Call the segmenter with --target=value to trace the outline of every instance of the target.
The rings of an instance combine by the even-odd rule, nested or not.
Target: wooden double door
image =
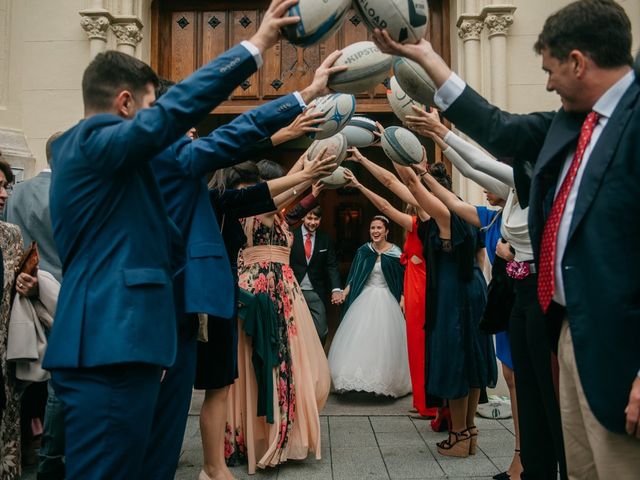
[[[268,4],[267,0],[230,1],[221,0],[157,0],[153,3],[152,54],[152,65],[162,76],[176,81],[182,79],[198,68],[240,41],[248,39],[256,32]],[[264,65],[260,71],[242,83],[216,111],[221,114],[237,114],[271,99],[302,89],[309,84],[317,67],[333,51],[359,41],[370,39],[370,35],[360,15],[353,8],[346,16],[343,27],[335,34],[320,44],[305,48],[298,48],[283,39],[264,56]],[[449,61],[449,5],[447,0],[431,0],[429,37],[435,48]],[[386,97],[386,80],[370,92],[358,95],[357,103],[359,113],[391,112]]]

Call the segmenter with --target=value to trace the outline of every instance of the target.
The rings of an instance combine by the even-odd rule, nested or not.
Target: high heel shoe
[[[509,471],[505,471],[497,474],[492,477],[493,479],[498,480],[508,480],[511,478],[508,472]],[[520,453],[520,449],[515,449],[515,451],[518,455]]]
[[[476,426],[471,426],[462,432],[466,432],[468,433],[470,437],[470,441],[469,454],[474,456],[477,452],[477,446],[478,430]]]
[[[437,444],[438,451],[441,455],[454,457],[465,458],[469,456],[469,446],[471,437],[467,431],[463,431],[461,432],[449,432],[449,437],[445,440]]]
[[[212,480],[206,473],[204,470],[201,470],[199,474],[198,480]]]
[[[448,430],[452,426],[450,412],[448,407],[441,407],[440,411],[438,416],[430,422],[431,429],[436,432],[443,432]]]

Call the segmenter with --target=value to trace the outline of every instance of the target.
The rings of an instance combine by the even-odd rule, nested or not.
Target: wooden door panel
[[[202,64],[206,64],[218,56],[226,51],[227,47],[228,17],[228,12],[224,11],[207,11],[202,13],[202,27],[203,31],[202,36]]]
[[[183,11],[185,12],[175,12],[172,14],[171,57],[171,79],[175,81],[180,81],[193,72],[196,68],[196,59],[194,46],[195,42],[196,22],[196,17],[195,12]]]
[[[258,10],[236,10],[229,12],[229,45],[235,45],[244,40],[248,40],[256,33],[259,23],[259,14]],[[260,90],[259,79],[259,75],[256,73],[243,82],[231,95],[231,99],[258,99]]]

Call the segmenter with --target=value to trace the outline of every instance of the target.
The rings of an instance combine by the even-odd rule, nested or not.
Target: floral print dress
[[[276,215],[272,226],[265,224],[259,216],[241,220],[248,240],[247,244],[240,252],[238,258],[239,287],[254,294],[267,293],[276,307],[279,334],[278,365],[273,371],[274,393],[273,397],[274,424],[267,423],[266,418],[257,416],[257,385],[252,363],[251,339],[244,333],[241,320],[239,324],[238,371],[239,377],[231,388],[229,399],[229,415],[225,445],[225,456],[230,464],[247,460],[249,472],[254,474],[256,467],[275,466],[289,459],[305,459],[311,450],[320,459],[320,432],[319,413],[327,399],[330,387],[330,376],[327,360],[315,329],[311,315],[289,263],[290,247],[294,237],[280,215]]]
[[[0,222],[0,245],[4,270],[3,287],[3,293],[0,306],[0,368],[6,402],[4,409],[0,409],[0,480],[12,480],[20,478],[21,470],[20,424],[20,396],[16,389],[15,378],[11,365],[7,363],[6,358],[11,293],[15,275],[14,270],[20,259],[23,252],[23,241],[18,227],[8,223]]]

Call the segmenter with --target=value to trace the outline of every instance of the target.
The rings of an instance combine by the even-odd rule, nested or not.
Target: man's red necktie
[[[542,237],[538,274],[538,297],[542,309],[546,314],[555,290],[555,270],[557,237],[560,224],[570,191],[574,182],[586,148],[589,144],[592,134],[600,116],[592,111],[587,116],[582,126],[578,144],[570,167],[553,202],[550,214],[546,221]]]
[[[312,253],[312,244],[311,239],[312,233],[308,232],[306,234],[306,238],[304,244],[304,246],[306,258],[308,261],[311,257]]]

